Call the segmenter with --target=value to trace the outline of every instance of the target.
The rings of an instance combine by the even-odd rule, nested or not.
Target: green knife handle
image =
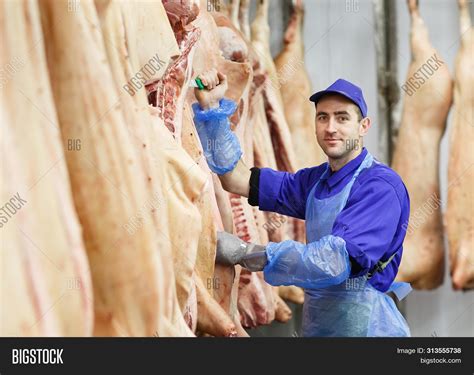
[[[196,78],[195,81],[198,86],[199,91],[200,90],[203,90],[205,87],[202,82],[200,78]]]

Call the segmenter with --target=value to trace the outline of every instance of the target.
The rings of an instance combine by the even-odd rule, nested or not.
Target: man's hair
[[[363,118],[362,113],[359,107],[355,104],[353,104],[356,110],[357,116],[357,121],[360,122]]]

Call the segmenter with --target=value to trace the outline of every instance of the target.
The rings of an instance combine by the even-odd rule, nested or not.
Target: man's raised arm
[[[213,69],[200,75],[201,81],[206,88],[201,90],[196,88],[195,93],[198,103],[193,104],[194,119],[208,165],[212,171],[218,175],[225,190],[245,197],[249,196],[249,183],[251,172],[241,158],[242,152],[237,136],[231,131],[229,118],[235,111],[237,107],[233,101],[223,98],[227,88],[227,79],[223,74]]]

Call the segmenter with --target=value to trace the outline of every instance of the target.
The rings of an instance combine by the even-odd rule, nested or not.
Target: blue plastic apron
[[[367,282],[369,276],[365,275],[355,278],[351,278],[338,285],[322,289],[305,289],[305,300],[303,308],[303,323],[302,332],[303,336],[342,336],[346,337],[387,336],[410,336],[410,330],[405,320],[390,297],[376,289]],[[362,170],[371,166],[375,159],[368,153],[350,181],[341,192],[328,198],[320,200],[313,197],[319,181],[315,185],[308,196],[306,207],[306,216],[305,220],[307,243],[318,241],[323,237],[331,234],[335,219],[345,206],[354,182]],[[394,283],[389,291],[401,290],[405,296],[410,288],[404,283]],[[329,165],[324,174],[328,173]]]

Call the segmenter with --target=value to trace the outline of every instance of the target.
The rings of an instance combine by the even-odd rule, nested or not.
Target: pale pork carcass
[[[450,270],[453,288],[457,290],[474,289],[474,152],[467,142],[472,142],[474,135],[474,29],[471,24],[468,1],[464,0],[459,0],[461,45],[456,58],[455,68],[453,122],[450,134],[450,144],[448,174],[448,191],[447,210],[445,218],[445,223],[449,249]]]
[[[189,334],[184,322],[178,295],[182,298],[183,304],[190,298],[195,300],[197,295],[194,291],[193,269],[195,265],[197,243],[203,224],[199,217],[199,208],[195,204],[195,196],[178,184],[178,179],[184,186],[197,183],[203,185],[204,181],[197,182],[198,170],[188,174],[189,169],[195,166],[193,161],[176,142],[157,116],[150,116],[145,89],[143,88],[132,95],[121,95],[121,105],[131,139],[142,159],[147,177],[146,182],[148,198],[145,212],[140,218],[153,222],[154,231],[158,238],[156,250],[158,251],[162,268],[163,280],[176,280],[176,284],[168,282],[160,283],[160,318],[156,332],[156,336],[181,336]],[[140,35],[147,34],[148,29],[156,29],[155,22],[140,22],[140,30],[135,27],[139,20],[153,20],[146,17],[141,17],[141,13],[154,14],[162,19],[161,28],[166,32],[166,16],[162,3],[126,3],[118,1],[106,2],[96,1],[103,32],[110,43],[105,44],[114,79],[118,90],[123,89],[123,83],[129,81],[140,69],[140,60],[137,51],[139,45],[144,49],[156,52],[150,45],[138,42]],[[196,328],[196,301],[193,306],[189,306],[188,321],[190,328]],[[183,236],[179,223],[184,221],[188,223],[186,230],[188,236]]]
[[[240,29],[247,33],[247,37],[252,39],[252,49],[253,55],[258,61],[260,71],[259,81],[254,80],[256,87],[252,103],[250,116],[254,127],[254,145],[255,165],[259,167],[267,167],[291,172],[295,172],[298,168],[292,140],[283,110],[279,83],[280,79],[270,53],[268,15],[268,2],[264,0],[257,4],[257,15],[250,28],[248,24],[249,16],[249,0],[241,0],[239,12]],[[266,213],[269,239],[274,242],[282,241],[289,237],[300,242],[305,242],[304,222],[298,219],[290,218],[274,213]],[[296,286],[279,287],[280,296],[298,304],[304,303],[304,292]]]
[[[437,287],[443,282],[445,251],[443,241],[443,230],[440,206],[439,167],[440,142],[445,130],[448,112],[452,102],[452,81],[448,68],[430,42],[427,29],[419,13],[416,0],[408,0],[411,21],[410,42],[412,57],[404,87],[403,109],[400,128],[392,163],[392,167],[402,178],[407,188],[410,198],[410,222],[405,224],[406,235],[402,260],[396,280],[409,282],[417,289],[432,289]],[[424,64],[433,67],[432,74],[422,83],[418,82]],[[411,84],[417,81],[417,87]]]
[[[91,336],[93,328],[93,297],[90,272],[78,218],[75,211],[64,156],[75,148],[62,143],[47,70],[38,4],[33,1],[10,1],[0,3],[0,64],[3,68],[0,99],[2,154],[3,159],[2,172],[1,205],[9,209],[2,213],[1,229],[0,280],[0,336]]]
[[[177,42],[179,49],[179,54],[173,57],[171,62],[159,80],[147,82],[148,99],[157,110],[153,112],[163,121],[168,129],[173,135],[177,144],[173,146],[185,151],[180,147],[184,112],[184,103],[191,72],[191,68],[195,45],[200,35],[200,30],[186,25],[196,17],[199,10],[196,4],[192,2],[183,3],[171,1],[172,2],[164,2],[164,11],[162,15],[163,23],[167,17],[174,34],[169,37]],[[178,300],[187,322],[192,330],[196,332],[198,321],[198,292],[196,288],[196,281],[195,268],[198,257],[201,232],[190,233],[185,236],[173,227],[171,240],[176,250],[173,254],[176,284],[178,295]],[[201,212],[200,202],[205,194],[206,186],[201,195],[192,203]],[[169,213],[176,218],[176,224],[180,223],[179,214],[173,210]],[[199,169],[195,162],[192,168]]]
[[[251,31],[252,45],[257,54],[261,65],[268,75],[265,79],[263,91],[263,99],[265,112],[278,169],[282,171],[296,172],[298,168],[298,164],[291,135],[284,111],[282,98],[281,98],[279,81],[280,77],[277,71],[270,52],[270,30],[268,22],[268,0],[262,0],[257,3],[256,16],[251,26]],[[289,218],[286,223],[287,227],[286,231],[289,238],[297,240],[301,242],[305,242],[304,228],[304,224],[300,219]],[[248,6],[245,2],[242,5],[244,10]],[[248,17],[242,17],[243,20]]]
[[[297,162],[290,131],[283,110],[281,95],[278,85],[278,75],[270,51],[269,39],[270,35],[270,31],[268,23],[268,0],[261,0],[257,2],[257,14],[251,26],[251,31],[252,45],[258,56],[261,64],[268,74],[269,80],[264,83],[263,94],[268,125],[270,129],[271,138],[278,168],[284,171],[295,172],[297,169]]]
[[[317,142],[315,134],[315,105],[308,100],[312,92],[310,79],[305,66],[305,52],[303,42],[303,31],[304,9],[302,0],[294,0],[293,10],[284,37],[284,45],[282,50],[275,59],[275,64],[278,74],[278,80],[275,84],[279,87],[283,102],[285,116],[292,136],[293,145],[296,147],[297,169],[316,166],[325,162],[327,158]]]
[[[197,17],[197,11],[203,12],[203,8],[189,2],[165,2],[166,11],[181,50],[181,55],[173,66],[173,70],[168,70],[162,78],[167,84],[167,90],[181,95],[188,98],[184,104],[183,109],[182,124],[177,124],[178,118],[173,119],[173,132],[188,153],[207,177],[207,184],[202,196],[196,202],[202,217],[202,231],[199,237],[198,251],[196,259],[194,280],[196,285],[197,299],[197,328],[199,334],[208,334],[216,336],[243,336],[247,335],[240,325],[238,317],[229,316],[233,313],[221,307],[217,301],[212,298],[212,294],[221,289],[231,295],[231,290],[227,290],[224,286],[229,284],[228,280],[221,280],[224,276],[214,274],[219,272],[219,268],[214,270],[217,230],[223,230],[223,225],[216,200],[212,176],[203,156],[202,148],[198,139],[192,118],[191,104],[194,96],[193,91],[188,89],[192,71],[194,54],[203,31],[192,22]],[[169,108],[169,100],[156,103],[158,107],[166,107],[168,111],[175,111]],[[159,88],[162,83],[158,82],[154,86]]]
[[[240,132],[240,138],[244,153],[244,159],[247,165],[252,166],[256,165],[255,160],[255,140],[256,124],[252,116],[253,102],[256,98],[257,91],[262,82],[262,74],[259,63],[252,48],[249,38],[242,34],[230,19],[221,13],[212,13],[218,28],[219,34],[220,48],[225,59],[236,62],[245,62],[251,64],[253,72],[253,79],[246,91],[245,97],[244,108],[248,108],[248,113],[244,110],[239,121],[246,126],[239,125],[238,129],[243,130],[243,139]],[[240,308],[243,313],[243,320],[245,325],[250,327],[273,320],[273,315],[266,314],[256,306],[253,308],[251,293],[259,293],[256,289],[251,292],[246,292],[254,286],[248,279],[256,276],[242,269],[240,290],[241,296],[239,303]],[[257,273],[264,289],[264,293],[269,305],[279,310],[274,313],[281,320],[285,318],[285,322],[291,316],[290,310],[278,295],[276,288],[271,288],[263,279],[263,273]],[[269,240],[267,226],[268,219],[266,215],[255,207],[252,207],[253,219],[258,234],[257,241],[264,244]],[[243,212],[248,212],[244,217],[249,215],[247,202],[243,201]],[[273,155],[270,137],[266,141],[270,144],[269,152]],[[238,197],[232,197],[237,201],[243,199]],[[238,3],[234,3],[231,7],[237,7]],[[234,213],[239,211],[234,209]],[[246,219],[244,223],[248,224]]]
[[[180,222],[193,223],[192,219],[186,216],[186,211],[175,206],[168,211],[170,216],[174,217],[175,226],[170,229],[170,239],[173,244],[173,256],[176,282],[180,304],[184,312],[186,320],[193,330],[218,336],[235,336],[236,329],[232,321],[212,298],[205,287],[211,280],[214,269],[216,238],[216,225],[214,218],[217,208],[213,206],[214,195],[208,171],[199,161],[202,154],[196,145],[194,131],[190,129],[188,109],[184,104],[190,76],[195,45],[200,35],[199,29],[187,25],[197,16],[198,8],[192,3],[166,2],[161,15],[164,25],[168,17],[174,33],[169,36],[179,44],[178,55],[173,58],[170,64],[158,79],[147,82],[147,86],[152,102],[158,110],[153,112],[164,122],[175,138],[175,144],[168,144],[165,149],[174,149],[176,153],[188,152],[194,163],[193,168],[198,168],[199,163],[207,181],[202,194],[192,202],[201,214],[201,229],[198,233],[186,225],[186,235],[183,236]],[[176,194],[171,183],[167,190],[166,195]],[[160,127],[159,132],[166,131]],[[146,47],[153,47],[152,43]],[[182,143],[183,148],[177,144]],[[155,18],[152,24],[157,22]],[[180,177],[174,176],[176,180]]]
[[[236,2],[232,5],[239,8],[240,29],[249,34],[243,35],[249,45],[249,59],[253,68],[254,76],[251,88],[250,95],[248,122],[250,140],[246,142],[252,143],[253,157],[253,161],[252,165],[260,168],[265,167],[276,169],[278,168],[276,158],[273,147],[270,129],[266,117],[263,91],[270,83],[268,79],[268,73],[265,69],[263,63],[262,58],[251,43],[250,27],[248,23],[249,1],[244,1]],[[286,239],[287,224],[288,219],[276,213],[264,212],[265,221],[262,227],[266,230],[269,241],[278,242]],[[278,227],[273,223],[279,223]]]
[[[160,311],[163,301],[162,289],[169,281],[163,271],[158,249],[165,236],[159,237],[151,221],[142,216],[151,198],[147,184],[149,178],[143,156],[136,147],[136,142],[128,130],[121,106],[121,96],[130,94],[118,90],[109,63],[104,43],[110,43],[102,33],[96,10],[92,2],[80,2],[80,11],[68,12],[68,2],[40,1],[43,28],[48,36],[46,40],[47,58],[63,142],[69,139],[81,139],[81,152],[67,153],[66,157],[76,209],[84,231],[84,238],[91,266],[94,292],[95,319],[94,334],[102,336],[155,336],[159,327]],[[198,198],[205,181],[197,168],[187,170],[181,165],[182,170],[192,183],[185,184],[179,179],[174,188],[185,202]],[[159,147],[165,147],[171,140],[171,135],[168,139],[161,137]],[[132,218],[139,216],[131,232],[127,226]],[[197,212],[192,217],[199,221],[200,216]],[[188,329],[184,334],[192,335]],[[172,228],[177,224],[170,222]]]
[[[248,92],[251,80],[251,68],[248,63],[241,63],[224,59],[219,49],[220,45],[219,31],[210,13],[206,11],[206,2],[202,2],[199,17],[191,24],[201,30],[201,36],[195,54],[193,64],[193,77],[199,76],[201,72],[214,68],[226,74],[229,84],[229,89],[226,96],[238,103],[238,109],[231,118],[231,126],[238,136],[245,151],[245,126],[248,108]],[[229,205],[224,200],[217,198],[220,210],[223,223],[233,222],[233,227],[241,238],[248,236],[248,228],[252,226],[253,233],[257,234],[252,208],[239,197],[224,193],[232,208],[228,211]],[[262,285],[261,276],[256,274],[249,276],[253,282],[247,284],[256,289],[252,292],[259,294],[260,298],[252,298],[256,308],[266,312],[260,315],[259,324],[267,323],[273,319],[274,303],[270,286],[266,284]],[[214,290],[217,299],[226,304],[227,313],[232,314],[231,310],[235,311],[236,301],[228,299],[228,291],[232,290],[231,296],[237,297],[237,291],[231,280],[234,276],[234,268],[220,267],[216,267],[216,278],[229,289],[221,288]],[[188,98],[190,105],[196,101],[194,93],[190,91]],[[218,182],[215,186],[217,197],[224,195],[218,191],[222,188]],[[260,242],[257,237],[254,242]],[[237,318],[234,313],[233,319]],[[224,225],[229,227],[229,223]]]
[[[261,89],[264,77],[259,61],[251,45],[249,36],[243,35],[230,19],[221,13],[212,13],[219,31],[220,49],[227,60],[238,62],[248,62],[252,65],[253,76],[248,97],[248,104],[249,110],[244,129],[244,151],[246,165],[261,166],[262,159],[268,154],[274,161],[274,156],[263,107],[263,101],[261,97]],[[257,228],[260,244],[268,243],[270,234],[272,241],[283,241],[286,226],[281,224],[278,228],[268,224],[274,222],[284,223],[286,219],[281,220],[282,216],[272,213],[264,213],[256,207],[252,207],[255,224]],[[265,321],[267,315],[254,313],[259,310],[257,306],[253,309],[252,303],[248,302],[250,293],[245,291],[254,286],[246,280],[252,276],[245,270],[243,270],[241,292],[248,295],[240,299],[240,306],[242,310],[247,312],[243,314],[249,318],[244,321],[247,326],[253,326]],[[291,311],[278,294],[278,288],[272,288],[276,319],[281,322],[285,322],[291,318]],[[253,103],[257,100],[261,100],[260,113],[263,113],[263,123],[256,123]],[[257,273],[264,287],[266,299],[271,299],[270,288],[263,279],[263,273]],[[262,140],[262,144],[256,143],[256,134],[260,127],[269,134]],[[272,164],[268,163],[266,166],[274,165],[276,169],[276,161]],[[237,1],[231,6],[238,7]],[[265,144],[267,148],[261,148]],[[257,318],[262,315],[263,319]]]

